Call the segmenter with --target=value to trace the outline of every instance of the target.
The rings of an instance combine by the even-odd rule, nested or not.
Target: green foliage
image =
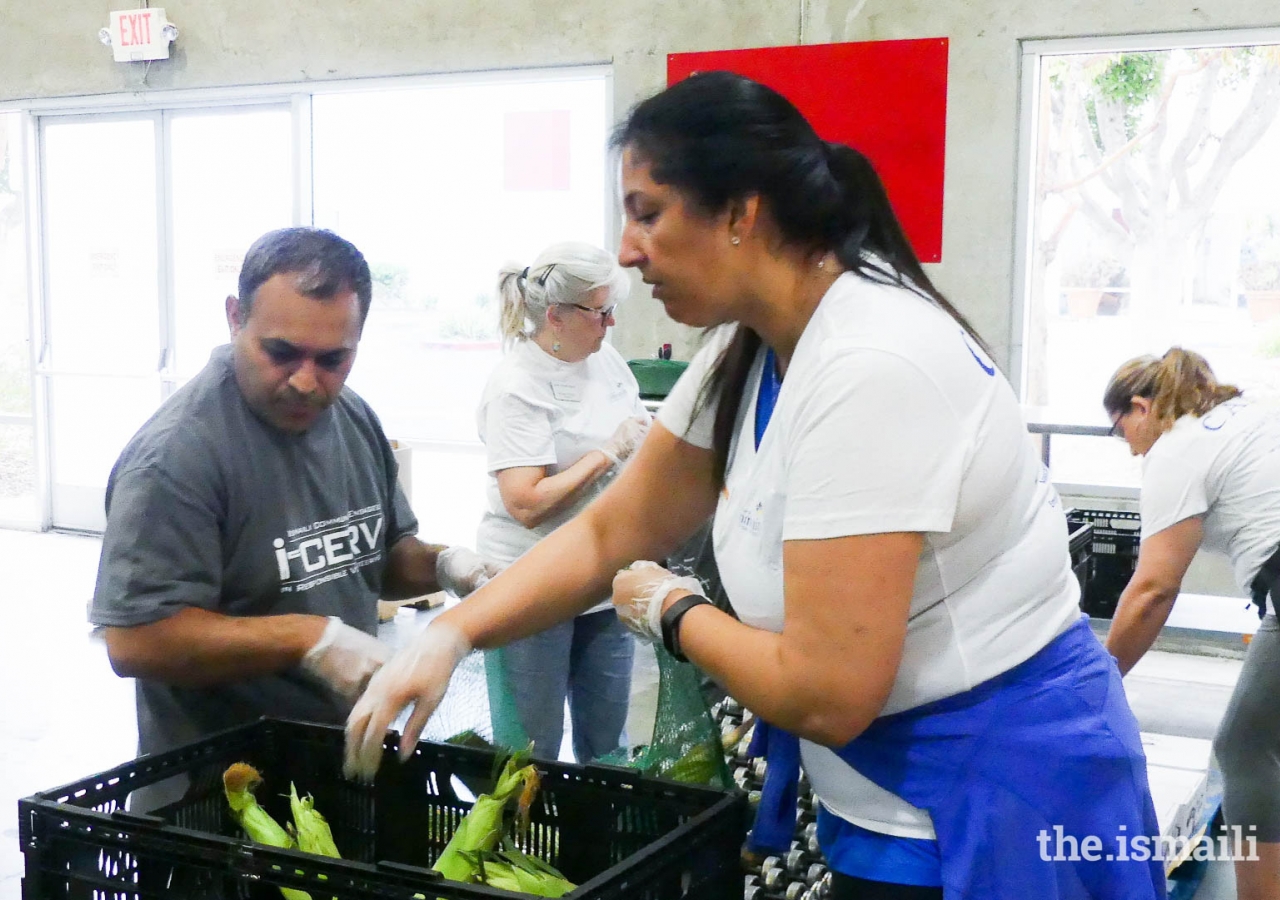
[[[1098,126],[1098,102],[1104,102],[1123,109],[1126,137],[1131,138],[1138,132],[1143,109],[1158,92],[1163,79],[1168,53],[1132,53],[1120,54],[1110,61],[1092,83],[1093,91],[1086,104],[1093,136],[1099,147],[1103,145]]]
[[[31,382],[23,343],[19,342],[0,349],[0,413],[25,415],[31,412]]]
[[[409,279],[409,273],[407,267],[392,263],[371,263],[370,269],[375,301],[399,300],[403,297],[405,288]]]
[[[1267,65],[1268,56],[1259,46],[1243,46],[1223,49],[1219,51],[1223,57],[1224,64],[1219,74],[1219,82],[1226,87],[1235,87],[1241,85],[1254,75],[1256,71]]]
[[[497,340],[498,336],[498,317],[494,307],[494,298],[490,293],[477,294],[472,303],[465,306],[452,308],[443,314],[439,328],[439,333],[442,339],[449,340],[479,341]]]
[[[390,309],[415,310],[427,312],[436,308],[439,302],[435,295],[413,291],[411,270],[406,266],[395,263],[378,262],[370,264],[372,287],[372,302],[375,307]]]
[[[35,469],[34,428],[30,425],[0,425],[0,497],[7,498],[31,495],[35,489]]]
[[[1274,320],[1265,326],[1257,345],[1257,354],[1264,359],[1275,359],[1280,358],[1280,321]]]
[[[1090,245],[1077,252],[1063,254],[1061,271],[1061,283],[1064,288],[1085,288],[1100,289],[1129,286],[1129,276],[1125,262],[1103,248]]]
[[[1141,106],[1154,96],[1162,80],[1166,57],[1164,53],[1138,53],[1134,54],[1119,54],[1095,80],[1095,87],[1104,98],[1131,108]]]
[[[1280,216],[1269,215],[1259,222],[1250,222],[1248,232],[1240,247],[1240,265],[1239,276],[1241,288],[1245,290],[1280,290]]]

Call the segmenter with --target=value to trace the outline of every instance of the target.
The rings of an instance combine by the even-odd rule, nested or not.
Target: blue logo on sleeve
[[[1240,400],[1231,400],[1220,404],[1205,414],[1201,421],[1202,426],[1205,430],[1216,431],[1220,429],[1246,406]]]
[[[982,369],[989,376],[994,376],[996,372],[996,368],[994,364],[985,359],[973,345],[972,338],[967,332],[962,329],[961,332],[966,347]]]

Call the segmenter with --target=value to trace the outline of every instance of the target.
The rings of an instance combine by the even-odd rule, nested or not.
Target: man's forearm
[[[436,574],[437,556],[447,547],[437,544],[427,544],[415,537],[409,536],[401,539],[390,549],[383,582],[383,597],[390,600],[405,599],[435,592],[441,589]]]
[[[322,616],[298,614],[254,617],[234,617],[192,607],[159,621],[139,626],[106,628],[105,638],[112,667],[119,676],[149,679],[186,687],[206,687],[274,673],[296,666],[323,633],[328,621]]]

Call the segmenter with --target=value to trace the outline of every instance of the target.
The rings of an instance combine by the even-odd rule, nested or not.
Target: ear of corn
[[[486,886],[528,894],[539,897],[559,898],[575,887],[551,867],[540,859],[520,853],[512,847],[502,851],[483,851],[465,854],[470,858],[478,873],[478,881]]]
[[[448,879],[469,883],[477,883],[540,897],[559,898],[576,887],[542,859],[522,853],[508,834],[504,820],[507,804],[515,802],[517,830],[524,831],[541,781],[536,766],[528,764],[529,751],[523,751],[508,758],[499,773],[492,793],[479,796],[458,827],[433,867]],[[271,846],[302,851],[332,858],[341,858],[328,823],[315,807],[312,795],[299,796],[295,785],[290,785],[289,801],[293,820],[286,831],[258,803],[253,791],[262,783],[262,776],[251,766],[238,762],[223,774],[224,791],[234,817],[252,840]],[[284,900],[311,900],[309,893],[280,887]]]
[[[515,798],[517,829],[523,831],[527,826],[529,813],[541,782],[536,766],[529,764],[529,750],[512,755],[505,763],[492,793],[479,796],[436,861],[434,868],[447,878],[546,897],[558,897],[575,887],[541,859],[520,853],[509,839],[505,839],[504,813],[508,804]],[[507,846],[503,852],[494,852],[501,841]]]
[[[224,791],[233,816],[252,841],[271,846],[286,849],[295,848],[295,843],[288,833],[259,805],[253,792],[263,779],[256,769],[246,763],[235,763],[225,771],[223,777]],[[286,900],[312,900],[307,892],[281,887],[280,891]]]
[[[507,803],[514,793],[524,785],[528,776],[520,774],[527,768],[536,776],[536,768],[527,765],[528,751],[522,751],[509,757],[499,776],[492,794],[481,794],[476,800],[472,808],[462,820],[433,867],[448,879],[459,881],[473,882],[477,879],[478,871],[475,861],[466,855],[496,847],[503,834],[503,815]]]
[[[540,896],[549,897],[559,897],[577,887],[569,881],[555,868],[537,856],[522,853],[509,839],[505,844],[501,856],[512,864],[517,880],[523,883],[521,890]]]
[[[676,781],[695,784],[712,784],[718,773],[717,766],[724,757],[716,755],[722,753],[721,749],[709,742],[703,742],[694,745],[681,757],[670,765],[665,771],[661,771],[661,776]]]
[[[314,798],[310,795],[300,799],[294,786],[291,782],[290,803],[298,848],[302,851],[333,858],[342,858],[333,840],[331,828],[322,814],[314,808]]]

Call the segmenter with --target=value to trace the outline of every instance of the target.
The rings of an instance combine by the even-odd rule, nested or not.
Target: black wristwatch
[[[687,658],[681,652],[678,634],[680,621],[685,614],[694,607],[702,605],[714,605],[707,598],[697,594],[690,593],[676,601],[662,614],[660,619],[663,645],[667,652],[678,661],[687,662]]]

